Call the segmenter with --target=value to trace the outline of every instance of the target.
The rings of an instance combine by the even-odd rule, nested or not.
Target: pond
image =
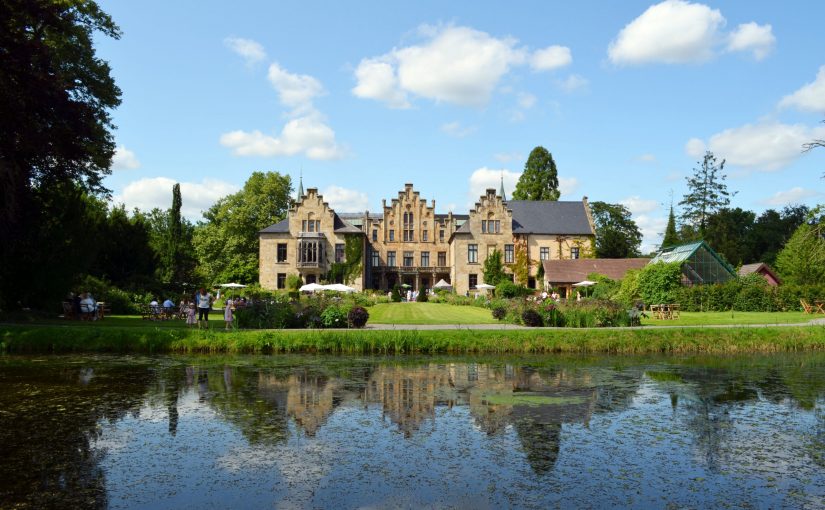
[[[825,500],[825,355],[819,354],[741,357],[394,357],[390,358],[327,356],[183,357],[76,356],[0,357],[0,507],[141,508],[375,507],[543,508],[600,507],[666,508],[753,507],[823,508]]]

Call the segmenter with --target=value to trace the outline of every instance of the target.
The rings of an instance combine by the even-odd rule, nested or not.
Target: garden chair
[[[804,313],[809,314],[813,314],[814,312],[814,307],[807,302],[806,300],[802,299],[800,299],[800,303],[803,309]]]
[[[67,320],[74,320],[75,318],[73,306],[70,301],[62,301],[63,318]]]
[[[671,304],[670,307],[670,318],[673,320],[678,320],[680,317],[680,305],[678,304]]]

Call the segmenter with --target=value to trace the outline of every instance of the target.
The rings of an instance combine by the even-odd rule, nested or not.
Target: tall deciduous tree
[[[799,226],[803,224],[810,211],[805,205],[787,206],[780,212],[772,209],[765,210],[756,220],[752,232],[752,238],[753,252],[750,262],[764,262],[771,265],[775,263],[777,255]]]
[[[755,219],[755,213],[738,208],[724,208],[708,217],[708,221],[705,240],[716,252],[724,256],[727,261],[734,266],[757,261],[753,259],[753,230]]]
[[[641,232],[631,216],[631,212],[621,204],[612,204],[598,201],[591,204],[591,210],[596,228],[596,258],[625,258],[638,256],[642,238]]]
[[[804,223],[797,229],[777,256],[776,266],[786,283],[821,285],[825,283],[825,214],[823,208],[816,208],[809,217],[809,221]]]
[[[120,104],[120,92],[110,74],[110,66],[94,54],[93,39],[95,32],[118,39],[120,32],[113,20],[92,0],[5,0],[0,3],[0,151],[0,304],[18,301],[20,288],[33,289],[35,297],[48,298],[57,290],[56,284],[70,278],[77,269],[63,264],[47,266],[51,253],[61,253],[65,260],[74,259],[76,249],[88,249],[89,235],[68,239],[75,231],[73,224],[54,232],[58,238],[44,239],[45,226],[59,218],[65,223],[64,210],[52,208],[89,193],[105,192],[101,179],[108,173],[114,151],[110,110]],[[39,271],[55,277],[47,288],[34,288],[30,276]],[[56,270],[70,273],[57,275]]]
[[[512,196],[512,200],[558,200],[560,195],[558,175],[556,165],[551,153],[541,145],[532,150],[525,165],[524,171],[520,177]]]
[[[676,221],[673,206],[671,205],[667,224],[662,243],[662,248],[672,246],[679,245],[680,241],[676,227]]]
[[[259,252],[258,231],[284,218],[291,201],[292,184],[289,176],[273,172],[254,172],[246,182],[242,190],[221,199],[204,213],[205,221],[196,228],[193,240],[198,261],[198,273],[208,283],[218,283],[230,281],[244,283],[258,282]]]
[[[700,237],[704,237],[707,227],[708,217],[715,213],[720,209],[730,205],[730,194],[725,183],[726,176],[722,173],[725,163],[724,159],[720,164],[712,152],[707,151],[699,167],[694,169],[694,175],[686,178],[688,185],[689,191],[679,203],[683,208],[682,218],[684,223],[694,228],[698,233]]]

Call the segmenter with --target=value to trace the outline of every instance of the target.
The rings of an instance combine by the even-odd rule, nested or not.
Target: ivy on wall
[[[352,284],[360,274],[362,267],[363,243],[360,235],[347,235],[345,238],[345,261],[340,263],[332,263],[327,278],[328,281],[333,282],[341,281],[347,284]]]

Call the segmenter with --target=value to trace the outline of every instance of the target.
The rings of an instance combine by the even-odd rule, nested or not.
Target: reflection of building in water
[[[386,365],[376,368],[365,387],[361,397],[364,403],[378,403],[382,405],[384,414],[397,424],[405,436],[409,437],[428,418],[433,418],[436,404],[452,407],[456,402],[456,396],[452,390],[454,386],[450,374],[445,365],[425,365],[412,368]]]
[[[314,373],[306,370],[302,370],[291,374],[285,379],[280,379],[271,374],[260,374],[259,381],[261,386],[274,390],[279,390],[286,395],[285,409],[287,414],[294,419],[296,424],[302,428],[308,436],[313,436],[331,414],[341,399],[336,397],[339,391],[340,382],[336,379],[331,379],[325,375]]]

